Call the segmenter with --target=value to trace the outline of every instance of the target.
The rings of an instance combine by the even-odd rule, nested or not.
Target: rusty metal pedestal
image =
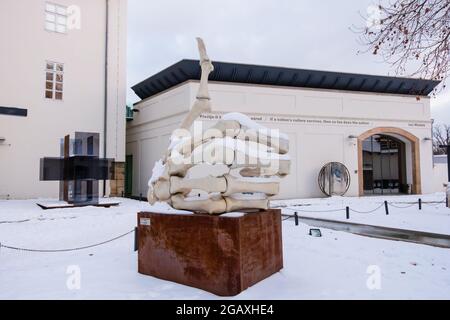
[[[140,273],[202,289],[220,296],[233,296],[282,269],[283,265],[281,219],[281,211],[277,209],[266,210],[234,217],[226,216],[215,216],[200,214],[165,214],[149,212],[138,213],[138,230],[139,238],[138,269]]]

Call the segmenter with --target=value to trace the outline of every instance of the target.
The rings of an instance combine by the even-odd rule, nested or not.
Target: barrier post
[[[384,203],[386,215],[390,215],[389,214],[388,202],[386,201],[384,201]]]
[[[422,210],[422,201],[420,197],[418,200],[419,211],[420,210]]]
[[[295,225],[298,226],[299,224],[298,214],[296,211],[294,214],[295,221]]]
[[[347,205],[346,210],[346,219],[350,219],[350,209]]]

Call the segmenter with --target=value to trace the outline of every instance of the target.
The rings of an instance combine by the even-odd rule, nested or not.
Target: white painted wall
[[[433,172],[433,188],[435,192],[443,192],[446,190],[445,186],[448,182],[448,177],[447,164],[445,163],[437,163],[434,165]]]
[[[389,126],[402,128],[417,136],[420,140],[421,173],[423,193],[433,192],[431,141],[423,141],[431,135],[430,107],[429,98],[424,97],[419,100],[412,96],[346,92],[342,91],[307,89],[221,83],[211,82],[210,87],[214,115],[220,115],[229,112],[243,112],[267,127],[281,130],[289,135],[291,142],[290,154],[292,161],[291,175],[282,181],[280,198],[309,197],[322,197],[317,182],[317,176],[322,166],[327,162],[336,161],[344,163],[351,173],[351,184],[347,196],[358,196],[358,175],[357,140],[347,138],[351,135],[357,136],[375,127]],[[138,173],[140,182],[133,191],[134,195],[145,194],[147,190],[146,184],[155,160],[161,156],[168,143],[168,136],[179,123],[194,101],[199,82],[190,81],[139,103],[135,107],[141,111],[135,115],[135,120],[127,124],[127,154],[132,154],[140,159],[139,165],[133,167]],[[155,140],[150,148],[143,140],[151,137]],[[218,120],[209,120],[206,114],[203,118],[205,122],[212,123]]]
[[[447,189],[445,187],[448,183],[447,157],[447,155],[437,155],[435,156],[434,157],[433,178],[434,185],[433,186],[435,191],[438,192],[443,192]]]
[[[190,108],[189,101],[191,101],[191,88],[187,85],[183,85],[141,102],[135,108],[140,111],[134,114],[134,120],[127,123],[126,140],[126,155],[133,155],[133,172],[132,183],[133,195],[138,196],[141,194],[146,197],[148,187],[148,183],[154,163],[162,157],[163,153],[167,148],[172,131],[178,128],[184,116]]]
[[[0,115],[0,136],[6,138],[5,144],[0,145],[0,198],[58,197],[58,182],[39,182],[39,159],[46,156],[59,156],[60,152],[59,141],[64,135],[78,131],[100,132],[102,147],[104,136],[104,117],[106,1],[78,0],[56,0],[50,2],[63,5],[78,5],[81,10],[81,30],[70,30],[64,34],[45,31],[45,0],[0,0],[0,106],[27,108],[29,115],[25,118]],[[126,0],[109,0],[109,40],[108,55],[109,59],[108,82],[108,122],[107,155],[119,161],[124,161],[125,140],[125,118],[124,114],[126,87]],[[62,101],[49,100],[44,97],[45,81],[45,62],[48,60],[64,63],[64,96]]]

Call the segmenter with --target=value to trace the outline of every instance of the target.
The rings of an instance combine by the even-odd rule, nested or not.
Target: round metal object
[[[330,162],[323,166],[319,173],[318,182],[320,190],[326,195],[329,196],[337,195],[340,196],[344,195],[348,191],[350,184],[350,175],[349,171],[345,165],[341,163],[337,162]]]

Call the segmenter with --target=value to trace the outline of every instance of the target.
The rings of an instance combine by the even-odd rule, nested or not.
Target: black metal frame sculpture
[[[61,140],[61,157],[48,157],[40,159],[40,181],[60,181],[60,200],[76,205],[99,205],[99,195],[98,180],[111,180],[114,176],[114,159],[99,158],[99,133],[76,132],[73,141],[68,134]]]

